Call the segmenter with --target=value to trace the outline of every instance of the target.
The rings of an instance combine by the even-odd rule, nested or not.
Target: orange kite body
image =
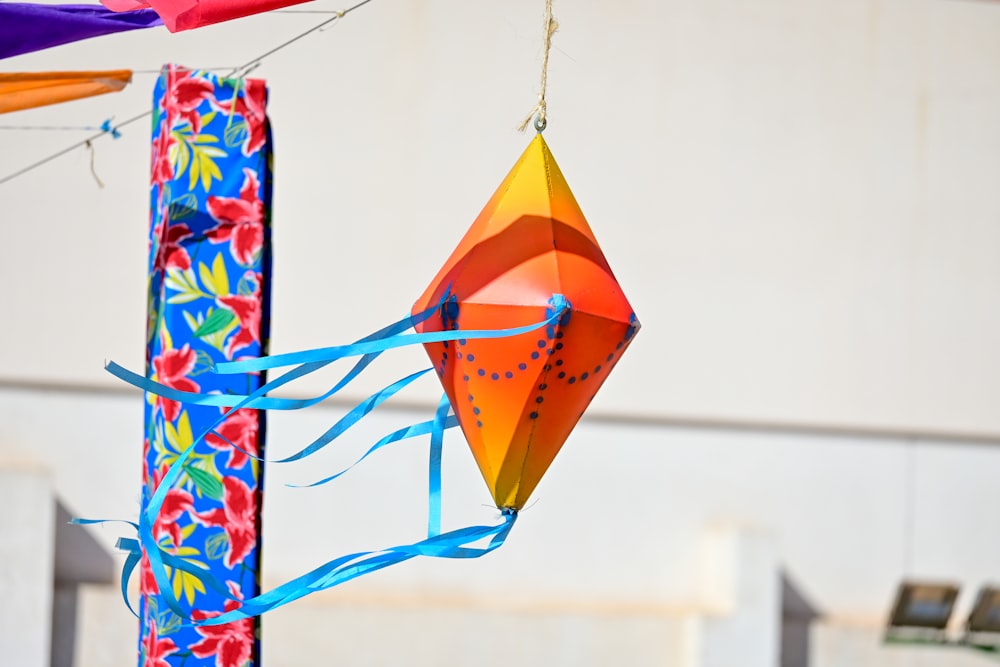
[[[65,72],[7,73],[0,73],[0,113],[4,113],[59,103],[102,94],[121,91],[131,80],[132,74],[131,70],[115,70],[111,71]]]
[[[515,336],[424,344],[498,508],[521,509],[640,326],[542,135],[537,134],[414,307],[415,314],[444,302],[440,313],[416,325],[419,333],[452,329],[496,329],[518,327],[542,321],[553,313],[552,296],[561,294],[570,305],[557,324]]]

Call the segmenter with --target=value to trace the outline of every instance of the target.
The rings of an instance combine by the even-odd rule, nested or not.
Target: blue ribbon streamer
[[[441,534],[441,469],[444,433],[450,408],[450,403],[446,393],[441,398],[433,423],[430,445],[428,482],[428,538]]]
[[[239,361],[222,362],[214,365],[214,372],[225,374],[257,372],[279,367],[321,361],[330,361],[363,354],[379,352],[410,345],[449,341],[459,339],[484,339],[514,336],[533,331],[557,323],[562,315],[569,311],[570,305],[562,294],[554,294],[550,301],[547,318],[541,322],[525,326],[501,329],[485,330],[464,330],[456,329],[424,333],[395,335],[378,340],[362,341],[353,344],[308,350]]]
[[[455,559],[479,558],[502,546],[515,522],[517,516],[516,512],[508,511],[503,516],[503,522],[496,526],[474,526],[444,533],[413,544],[393,547],[381,551],[353,554],[336,559],[300,577],[259,596],[242,601],[241,607],[216,617],[194,622],[195,625],[217,625],[260,615],[312,593],[331,588],[372,572],[400,563],[418,556]],[[485,539],[491,540],[486,546],[477,548],[468,546]]]
[[[429,433],[433,435],[436,421],[432,420],[409,425],[385,436],[373,445],[352,465],[334,474],[312,483],[303,485],[289,484],[292,488],[310,488],[323,485],[336,479],[348,472],[376,451],[390,444]],[[460,424],[454,415],[449,415],[441,426],[442,430],[453,428]]]
[[[165,603],[179,618],[187,620],[182,626],[198,626],[217,625],[258,616],[315,592],[334,587],[364,575],[411,559],[417,556],[456,559],[480,558],[502,546],[516,521],[517,512],[505,509],[502,514],[503,522],[495,526],[472,526],[433,536],[413,544],[392,547],[378,551],[353,553],[333,559],[309,572],[258,596],[242,600],[233,596],[224,583],[205,570],[167,552],[158,554],[162,564],[197,576],[202,583],[227,599],[239,602],[241,607],[217,616],[195,621],[182,609],[174,596],[165,573],[163,581],[156,579]],[[122,593],[131,612],[136,615],[127,597],[127,581],[141,558],[140,542],[122,537],[118,547],[129,552],[122,574]],[[486,539],[490,540],[484,548],[468,546]]]
[[[347,374],[330,389],[321,395],[310,399],[286,399],[265,397],[266,394],[301,377],[316,371],[333,363],[336,359],[304,364],[265,384],[251,395],[229,394],[207,394],[178,390],[128,370],[112,361],[106,365],[106,370],[125,382],[150,393],[183,403],[209,406],[283,410],[295,410],[307,408],[327,400],[346,386],[382,353],[374,352],[363,356]],[[394,336],[424,321],[439,309],[431,308],[417,314],[404,318],[358,340],[356,344]]]
[[[134,616],[139,617],[128,597],[128,583],[134,570],[141,558],[141,553],[139,549],[139,544],[136,540],[127,538],[119,538],[116,546],[120,549],[128,551],[129,555],[123,566],[120,583],[122,596],[128,609]],[[70,524],[77,525],[91,525],[107,523],[124,523],[131,526],[138,532],[140,526],[135,522],[120,520],[99,520],[79,518],[71,518]]]
[[[141,553],[138,541],[133,539],[125,538],[119,538],[116,546],[120,549],[130,552],[123,566],[120,585],[122,595],[127,607],[132,614],[138,618],[139,614],[132,606],[128,598],[128,583],[135,568],[139,563],[141,559]]]
[[[383,351],[408,345],[463,339],[495,338],[518,335],[556,324],[571,308],[563,296],[555,294],[550,301],[546,319],[533,325],[495,330],[452,330],[417,334],[400,333],[437,311],[437,307],[404,319],[350,345],[331,347],[251,360],[218,364],[212,369],[219,373],[256,372],[295,364],[299,366],[245,396],[208,396],[177,391],[133,373],[113,363],[108,365],[109,372],[149,392],[183,402],[231,408],[187,447],[167,470],[139,518],[137,530],[139,540],[121,540],[119,545],[130,553],[123,571],[123,596],[129,576],[145,551],[164,602],[181,619],[189,618],[173,594],[165,567],[189,572],[228,599],[242,603],[240,608],[208,619],[191,622],[195,625],[215,625],[255,616],[319,590],[323,590],[417,556],[448,558],[478,558],[502,546],[518,514],[510,509],[503,510],[504,522],[498,526],[475,526],[440,534],[440,461],[444,430],[458,425],[456,417],[448,415],[449,405],[446,396],[440,403],[434,419],[395,431],[377,442],[354,465],[385,445],[429,432],[432,436],[429,482],[428,539],[411,545],[399,546],[375,552],[362,552],[338,558],[269,592],[242,601],[232,595],[225,586],[205,570],[163,550],[154,540],[152,527],[158,517],[169,490],[177,483],[197,445],[210,433],[214,433],[230,413],[246,407],[270,409],[300,409],[324,400],[344,387]],[[342,358],[361,355],[362,359],[329,391],[317,398],[300,400],[266,398],[266,393]],[[427,371],[417,372],[370,396],[311,445],[280,462],[299,460],[325,446],[375,407]],[[347,472],[349,468],[310,486],[325,483]],[[489,537],[491,542],[485,547],[468,546]],[[87,519],[78,523],[96,523]]]

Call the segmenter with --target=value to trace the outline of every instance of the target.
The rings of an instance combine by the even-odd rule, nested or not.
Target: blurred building
[[[952,583],[960,589],[945,638],[957,641],[980,588],[1000,577],[1000,353],[1000,3],[981,0],[556,2],[560,25],[550,63],[548,141],[644,327],[543,481],[504,548],[479,561],[408,563],[277,610],[263,620],[264,665],[342,665],[770,667],[969,666],[994,664],[991,656],[960,646],[886,643],[885,628],[900,581]],[[275,139],[273,352],[351,341],[405,314],[528,141],[512,129],[537,97],[542,2],[375,2],[264,60],[252,75],[268,79]],[[115,140],[104,138],[0,186],[0,311],[4,321],[0,370],[0,664],[106,667],[133,664],[138,630],[118,591],[117,528],[69,528],[65,517],[135,518],[139,499],[142,398],[102,372],[103,360],[143,367],[149,127],[140,121]],[[266,474],[264,584],[269,588],[337,555],[420,539],[426,515],[426,444],[414,442],[378,454],[332,485],[312,490],[286,488],[350,464],[376,437],[429,415],[438,392],[430,380],[409,397],[382,408],[345,441],[305,467],[270,466]],[[239,66],[323,19],[312,14],[276,13],[173,36],[163,30],[117,35],[2,61],[6,71]],[[9,125],[96,125],[112,115],[119,121],[149,108],[154,75],[140,72],[125,93],[4,116]],[[451,436],[445,450],[445,527],[493,521],[497,514],[461,437]],[[295,451],[366,393],[365,388],[305,414],[272,416],[268,443],[273,455]],[[0,130],[0,178],[73,143],[75,134]],[[380,362],[368,390],[424,362],[414,350]],[[291,393],[317,393],[322,377]],[[341,9],[321,0],[308,9]]]

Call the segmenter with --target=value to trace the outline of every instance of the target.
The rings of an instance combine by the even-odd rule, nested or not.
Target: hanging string
[[[558,23],[553,17],[552,5],[554,0],[546,0],[545,13],[545,32],[541,73],[540,91],[538,101],[534,107],[523,120],[518,127],[519,132],[524,132],[533,119],[535,128],[539,132],[543,131],[547,125],[547,105],[546,100],[547,74],[550,50],[553,36],[558,29]]]
[[[87,146],[93,141],[109,133],[104,131],[98,133],[71,145],[0,179],[0,185],[18,177],[79,148]],[[146,111],[123,121],[115,125],[113,129],[116,131],[123,127],[129,125],[150,115],[151,111]]]
[[[98,187],[102,189],[104,188],[104,184],[97,173],[95,165],[95,150],[92,142],[89,139],[86,144],[90,154],[89,164],[91,173]]]
[[[102,131],[66,147],[18,170],[0,178],[0,186],[79,148],[88,146],[94,141],[107,134],[113,134],[122,128],[150,116],[152,111],[147,110],[116,124],[110,131]],[[344,10],[337,12],[332,16],[296,36],[237,67],[231,68],[225,78],[230,78],[240,72],[246,72],[255,67],[266,58],[291,45],[303,38],[313,33],[321,30],[330,24],[343,18],[348,14],[371,2],[373,0],[362,0],[356,4]]]

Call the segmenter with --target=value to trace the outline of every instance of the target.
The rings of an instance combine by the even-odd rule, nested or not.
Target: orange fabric
[[[458,341],[425,345],[498,508],[522,508],[590,402],[630,342],[639,325],[594,236],[541,134],[536,136],[413,308],[415,314],[439,303],[445,295],[455,295],[458,307],[457,320],[444,320],[449,315],[433,316],[415,327],[421,332],[448,329],[493,329],[517,327],[545,320],[552,294],[562,294],[572,307],[557,326],[507,338]]]
[[[0,113],[4,113],[59,103],[122,90],[131,80],[132,74],[131,70],[116,70],[110,71],[73,72],[0,73]]]

